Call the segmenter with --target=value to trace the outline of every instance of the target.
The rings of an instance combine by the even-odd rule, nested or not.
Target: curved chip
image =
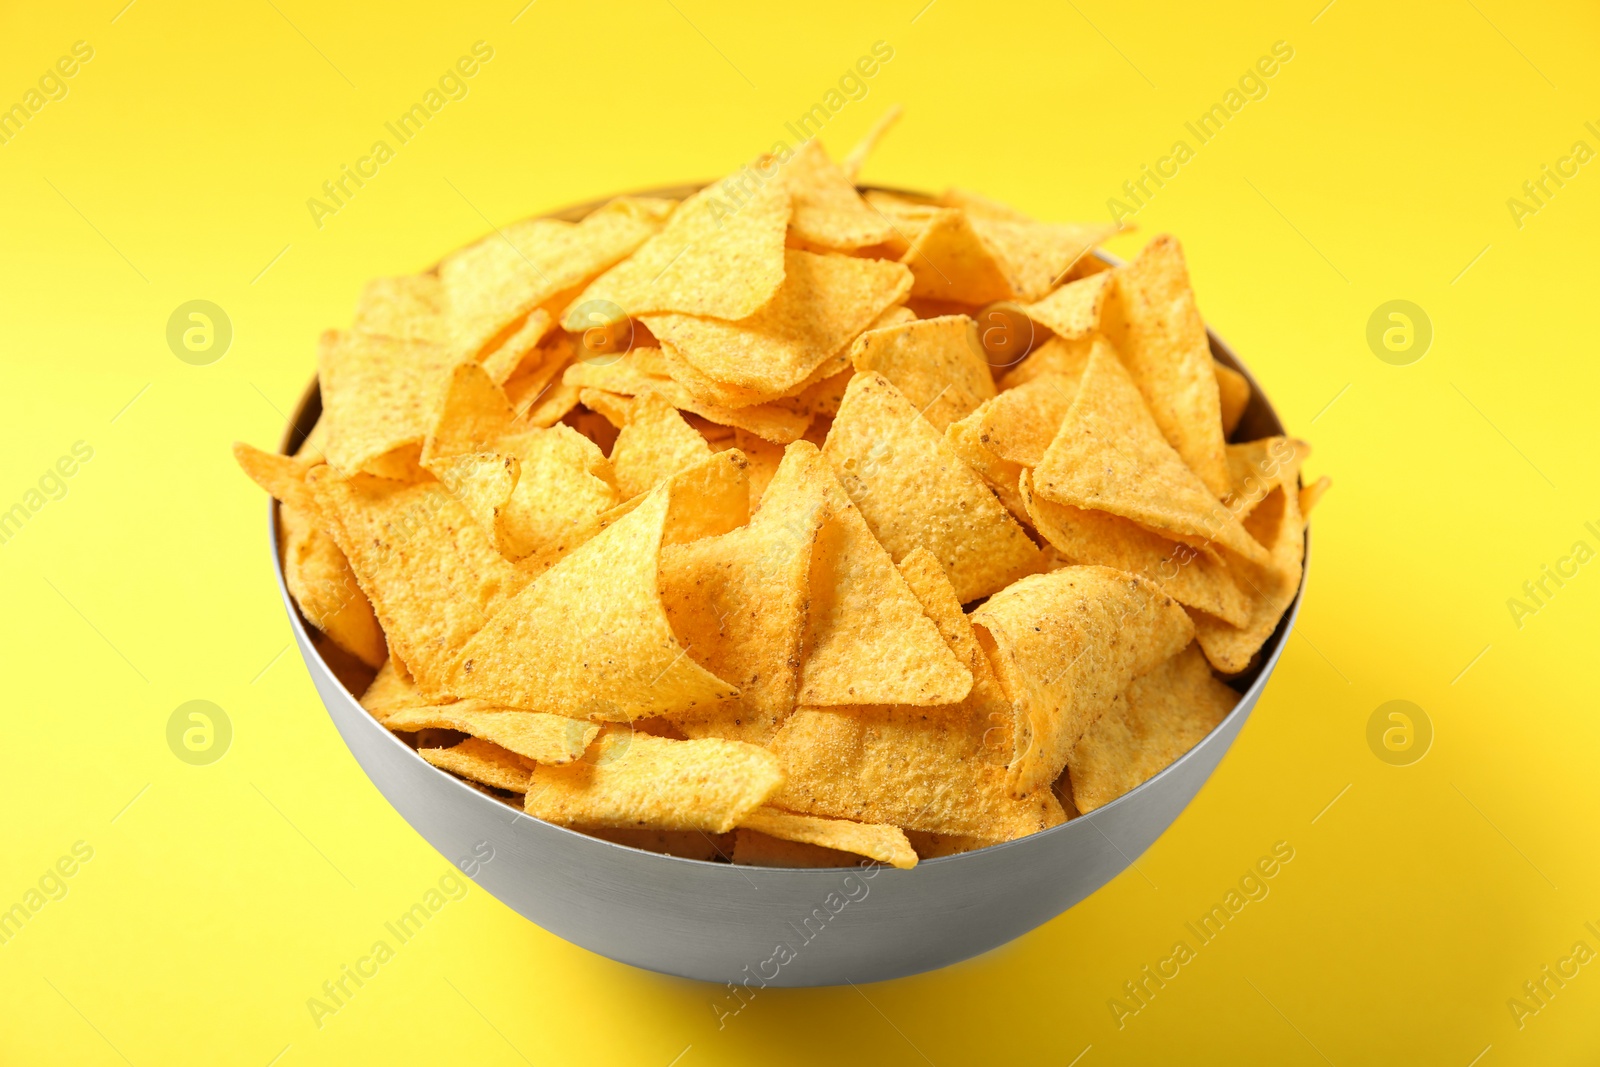
[[[963,603],[995,592],[1039,567],[1039,550],[981,479],[946,444],[939,434],[884,376],[867,371],[852,378],[843,403],[829,431],[823,453],[874,535],[898,562],[918,546],[929,549],[945,568]]]
[[[737,695],[738,690],[693,662],[674,634],[661,602],[658,584],[658,556],[674,486],[671,480],[649,493],[635,509],[561,559],[513,598],[468,641],[451,667],[446,687],[453,695],[478,698],[509,707],[612,720],[686,711]]]

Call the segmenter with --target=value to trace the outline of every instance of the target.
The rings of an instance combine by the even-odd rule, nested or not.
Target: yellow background
[[[1600,923],[1593,654],[1600,565],[1591,563],[1518,629],[1505,604],[1597,521],[1594,314],[1600,164],[1589,164],[1519,229],[1505,202],[1599,123],[1593,6],[1461,0],[1416,6],[1361,0],[1150,7],[1094,0],[1021,6],[951,0],[773,6],[678,0],[611,6],[555,1],[397,5],[360,14],[302,0],[103,2],[7,5],[0,17],[0,104],[17,100],[78,39],[96,54],[0,154],[0,508],[11,506],[79,439],[95,456],[0,552],[7,744],[0,906],[9,906],[80,839],[95,855],[0,953],[0,1059],[17,1063],[617,1062],[634,1064],[1070,1062],[1588,1064],[1600,1057],[1600,965],[1590,964],[1519,1030],[1505,1003]],[[1280,39],[1295,56],[1136,218],[1144,236],[1170,228],[1185,240],[1203,312],[1248,362],[1336,488],[1319,508],[1307,604],[1270,689],[1212,782],[1146,857],[1098,894],[1021,941],[946,971],[859,989],[767,991],[719,1032],[709,987],[632,970],[558,941],[476,889],[452,904],[319,1031],[305,1003],[449,867],[382,800],[343,747],[293,650],[265,546],[265,499],[231,464],[230,440],[272,446],[312,372],[317,331],[346,322],[363,279],[420,268],[495,224],[618,191],[712,177],[766,148],[879,39],[895,56],[823,133],[841,154],[891,101],[908,111],[864,175],[886,185],[974,187],[1047,218],[1090,218]],[[304,204],[480,38],[496,51],[469,87],[319,231]],[[1280,839],[1296,857],[1226,931],[1120,1031],[1106,1004]],[[225,359],[199,368],[176,360],[163,338],[171,310],[198,297],[226,308],[236,335]],[[214,766],[188,767],[167,750],[166,719],[191,698],[217,702],[235,726],[231,751]],[[1391,367],[1366,347],[1367,316],[1394,297],[1426,308],[1436,339],[1420,363]],[[1437,735],[1420,763],[1390,767],[1367,747],[1367,717],[1391,698],[1420,704]]]

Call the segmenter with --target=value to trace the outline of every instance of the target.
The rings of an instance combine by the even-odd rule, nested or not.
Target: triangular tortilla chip
[[[417,753],[430,764],[476,782],[517,793],[525,792],[531,779],[532,762],[496,744],[474,737],[470,737],[458,744],[447,748],[420,748]]]
[[[847,820],[822,818],[785,811],[775,807],[763,806],[747,814],[740,822],[740,828],[753,830],[784,840],[809,844],[864,856],[903,870],[916,866],[917,857],[902,831],[894,825],[870,824]]]
[[[1191,643],[1186,649],[1153,670],[1134,679],[1108,712],[1087,730],[1072,751],[1068,761],[1073,801],[1080,812],[1087,813],[1110,802],[1151,778],[1207,736],[1238,702],[1239,693],[1215,678],[1198,645]]]
[[[1242,522],[1274,488],[1285,484],[1283,473],[1286,468],[1297,471],[1311,449],[1306,442],[1284,436],[1275,436],[1227,446],[1231,491],[1222,501]]]
[[[1028,467],[1037,467],[1054,439],[1077,393],[1078,378],[1049,371],[1000,394],[987,406],[979,428],[979,442],[1000,459]]]
[[[381,623],[393,654],[405,663],[423,693],[437,694],[447,668],[459,650],[527,580],[497,550],[491,540],[459,502],[437,481],[408,485],[364,475],[345,477],[325,464],[311,469],[306,478],[321,511]]]
[[[1327,476],[1322,476],[1313,484],[1303,488],[1300,493],[1300,507],[1302,515],[1302,521],[1308,523],[1312,510],[1324,495],[1331,487],[1331,478]]]
[[[997,591],[1038,566],[1038,549],[980,478],[947,447],[942,437],[883,375],[857,372],[828,434],[824,455],[876,537],[897,561],[919,546],[928,548],[946,568],[963,603]]]
[[[974,211],[968,207],[967,212],[973,228],[998,261],[1012,295],[1023,301],[1037,301],[1063,282],[1073,265],[1090,254],[1093,248],[1117,232],[1119,227],[1110,223],[1063,224],[1011,219]]]
[[[1120,515],[1172,538],[1200,546],[1214,542],[1258,563],[1267,555],[1165,441],[1123,365],[1104,349],[1093,352],[1065,421],[1034,473],[1033,484],[1039,495],[1059,503]]]
[[[800,707],[788,718],[771,747],[785,764],[786,787],[772,798],[774,804],[815,814],[951,833],[982,835],[991,841],[1011,840],[1059,824],[1065,817],[1047,787],[1021,799],[1009,795],[1005,765],[987,761],[986,724],[974,724],[967,709],[848,706],[835,708]]]
[[[688,736],[716,735],[765,745],[795,706],[814,542],[827,514],[827,495],[833,478],[811,444],[797,443],[789,447],[763,501],[748,525],[731,532],[662,550],[660,586],[667,615],[689,655],[709,671],[739,688],[739,699],[678,722]]]
[[[1224,439],[1231,438],[1242,418],[1252,396],[1252,389],[1248,379],[1240,372],[1214,359],[1213,369],[1218,385],[1220,410]]]
[[[503,384],[520,371],[554,324],[554,316],[545,308],[536,308],[502,340],[482,352],[480,363],[495,382]]]
[[[975,346],[975,322],[964,315],[918,320],[862,333],[851,347],[851,361],[856,371],[877,371],[890,381],[940,433],[996,394],[987,362]]]
[[[536,765],[525,798],[526,813],[559,825],[728,832],[768,799],[782,785],[783,777],[777,757],[756,746],[713,738],[679,741],[613,727],[606,729],[583,759],[560,767]]]
[[[316,501],[305,483],[306,472],[322,460],[312,460],[265,452],[243,442],[235,442],[232,447],[233,454],[240,467],[256,484],[282,503],[289,505],[308,515],[316,515]]]
[[[456,730],[493,743],[527,759],[543,764],[560,765],[580,758],[599,732],[598,725],[578,719],[544,713],[502,708],[475,699],[442,704],[423,704],[394,710],[383,723],[391,731],[413,732],[431,728]]]
[[[659,393],[647,392],[630,401],[625,421],[612,448],[610,459],[617,486],[623,500],[648,491],[661,481],[679,471],[699,465],[712,455],[712,450],[703,439]]]
[[[304,617],[336,645],[371,667],[380,667],[387,655],[385,639],[367,596],[362,591],[346,557],[315,515],[285,503],[278,511],[283,530],[283,561],[285,584]]]
[[[994,400],[990,400],[960,421],[951,424],[946,430],[944,437],[945,443],[953,452],[979,475],[1016,519],[1025,523],[1031,521],[1018,490],[1018,480],[1023,468],[1018,464],[1004,460],[990,452],[980,439],[982,422]]]
[[[737,695],[737,689],[709,673],[688,657],[672,630],[660,600],[657,563],[674,483],[670,481],[648,494],[632,512],[571,552],[514,597],[467,642],[449,673],[448,689],[453,695],[479,698],[510,707],[617,721],[684,711]]]
[[[431,425],[435,402],[444,387],[451,362],[445,349],[428,342],[403,340],[367,334],[327,331],[322,335],[318,357],[322,420],[330,423],[325,451],[329,463],[346,472],[387,473],[374,465],[389,454],[409,446],[420,446]]]
[[[801,144],[789,159],[782,163],[781,175],[790,192],[792,213],[789,223],[791,233],[809,245],[826,249],[849,250],[881,243],[889,238],[891,230],[880,214],[868,208],[843,170],[829,158],[820,141],[813,139]]]
[[[351,328],[352,332],[374,334],[406,340],[423,341],[444,344],[449,340],[444,317],[444,294],[440,280],[435,273],[372,279],[363,287]]]
[[[1086,337],[1100,329],[1102,312],[1111,286],[1112,276],[1111,272],[1103,272],[1061,286],[1042,299],[1022,306],[1022,310],[1034,321],[1046,327],[1063,340],[1077,340]]]
[[[414,684],[392,655],[383,664],[358,701],[381,724],[395,711],[424,704],[428,701],[416,688]]]
[[[835,482],[827,487],[829,515],[817,539],[812,561],[805,658],[801,670],[798,703],[825,706],[870,703],[887,703],[926,706],[956,703],[966,698],[972,686],[972,674],[955,658],[889,556],[842,489]]]
[[[1279,463],[1277,470],[1278,485],[1248,515],[1243,525],[1253,539],[1266,547],[1270,560],[1263,566],[1239,558],[1231,562],[1233,571],[1250,602],[1250,618],[1238,628],[1201,613],[1193,612],[1197,637],[1208,660],[1222,673],[1235,674],[1247,669],[1299,591],[1304,559],[1304,522],[1300,507],[1298,450],[1292,460]]]
[[[753,189],[735,179],[725,179],[682,201],[663,228],[628,258],[598,278],[563,311],[562,321],[570,331],[584,325],[578,312],[585,304],[605,300],[636,319],[647,312],[676,312],[735,320],[752,315],[772,298],[784,279],[784,241],[790,214],[789,194],[780,180],[757,183]]]
[[[1136,259],[1114,272],[1120,313],[1107,315],[1116,347],[1163,435],[1211,493],[1220,498],[1229,490],[1218,385],[1206,329],[1195,302],[1180,244],[1167,234],[1152,240]]]
[[[1150,582],[1106,567],[1076,566],[1024,578],[987,600],[971,617],[993,659],[1000,680],[1014,704],[1015,752],[1008,779],[1017,795],[1048,789],[1066,766],[1068,755],[1085,730],[1103,715],[1131,680],[1174,655],[1194,638],[1194,626],[1180,606]]]
[[[1014,293],[994,250],[983,239],[966,213],[960,209],[946,208],[932,212],[899,260],[910,268],[914,280],[910,291],[913,296],[966,305],[980,305],[1012,298]]]
[[[467,361],[457,365],[448,373],[421,455],[422,466],[431,469],[436,458],[493,450],[498,439],[518,428],[516,413],[504,390],[497,384],[483,366]]]
[[[775,399],[804,381],[832,355],[842,349],[882,313],[905,298],[912,278],[904,268],[887,261],[840,255],[818,255],[790,248],[784,252],[785,279],[770,303],[741,321],[733,322],[682,314],[646,314],[641,319],[664,346],[714,381],[729,385],[761,400]]]
[[[510,334],[515,333],[534,309],[553,297],[585,283],[630,254],[662,227],[666,205],[657,200],[622,198],[607,204],[577,224],[550,219],[528,220],[510,224],[476,244],[450,255],[440,265],[439,272],[445,293],[452,348],[459,357],[477,359]]]
[[[1249,600],[1222,558],[1213,550],[1199,549],[1163,538],[1124,518],[1104,512],[1076,508],[1043,499],[1033,492],[1030,472],[1023,471],[1018,488],[1034,528],[1071,564],[1099,564],[1151,580],[1176,601],[1238,625],[1249,619]]]
[[[621,501],[611,480],[611,466],[594,442],[566,425],[557,425],[501,439],[497,447],[518,460],[520,469],[513,492],[498,514],[502,551],[512,560],[547,551],[565,541]]]

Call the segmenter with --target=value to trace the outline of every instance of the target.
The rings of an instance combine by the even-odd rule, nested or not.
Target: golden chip
[[[854,342],[850,358],[856,371],[875,371],[889,380],[940,433],[996,394],[987,363],[973,345],[975,323],[963,315],[925,319],[865,332]]]
[[[1073,750],[1068,760],[1073,800],[1080,813],[1092,811],[1150,779],[1209,734],[1237,703],[1240,694],[1215,678],[1198,645],[1191,643],[1185,650],[1158,667],[1134,679],[1108,712],[1086,731]]]
[[[1195,303],[1181,246],[1174,238],[1165,235],[1152,240],[1134,261],[1114,272],[1121,318],[1112,325],[1113,340],[1164,437],[1210,492],[1219,499],[1229,491],[1218,383],[1205,326]]]
[[[680,741],[633,732],[624,727],[605,730],[584,759],[561,766],[536,765],[524,799],[526,813],[560,825],[689,830],[722,833],[731,830],[782,786],[783,776],[777,758],[758,746],[712,738]]]
[[[739,827],[756,831],[784,840],[799,842],[856,854],[903,869],[916,866],[917,857],[901,830],[895,826],[863,823],[798,814],[771,807],[760,807],[740,819]]]
[[[853,377],[841,409],[829,432],[823,453],[874,535],[897,561],[918,547],[928,548],[945,567],[963,603],[988,595],[1038,568],[1038,549],[981,479],[947,447],[942,437],[883,376],[868,371]]]

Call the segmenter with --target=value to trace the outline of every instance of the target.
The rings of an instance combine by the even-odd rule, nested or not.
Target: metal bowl
[[[550,933],[612,959],[654,971],[717,983],[789,987],[874,982],[936,969],[991,950],[1034,929],[1084,899],[1124,870],[1162,834],[1197,793],[1232,744],[1269,681],[1300,609],[1305,581],[1258,660],[1233,711],[1205,739],[1155,777],[1100,809],[1029,837],[972,852],[924,861],[911,871],[887,868],[775,869],[682,859],[619,845],[531,818],[429,764],[367,713],[325,660],[286,588],[279,558],[275,503],[268,521],[272,560],[299,650],[329,714],[351,752],[380,792],[426,841],[488,892]],[[1282,424],[1252,377],[1252,397],[1237,435],[1246,440],[1282,433]],[[313,381],[284,437],[284,452],[293,452],[320,415],[320,395]],[[1211,333],[1211,351],[1221,361],[1250,376],[1224,341]],[[551,217],[579,219],[600,202],[557,213]],[[694,186],[649,193],[680,198]]]

